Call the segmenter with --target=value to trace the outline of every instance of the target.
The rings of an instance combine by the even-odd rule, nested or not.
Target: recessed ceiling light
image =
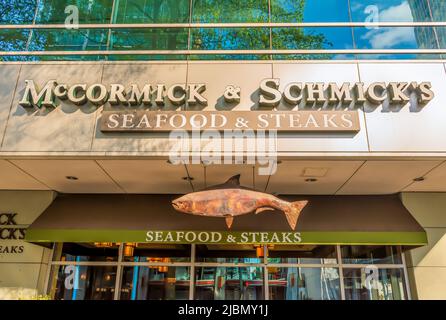
[[[72,180],[73,181],[78,180],[78,177],[72,176],[66,176],[67,181],[68,180]]]
[[[421,182],[426,180],[426,178],[424,177],[418,177],[412,180],[415,182]]]
[[[192,177],[182,177],[182,180],[188,181],[192,181],[195,179]]]
[[[309,179],[305,179],[305,182],[311,183],[316,182],[319,180],[315,178],[307,178]]]

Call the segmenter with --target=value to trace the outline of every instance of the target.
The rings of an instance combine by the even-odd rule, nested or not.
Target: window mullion
[[[115,285],[114,300],[119,300],[120,298],[122,278],[122,273],[123,268],[122,264],[123,256],[123,249],[124,245],[122,242],[119,247],[118,256],[117,270],[116,277]]]

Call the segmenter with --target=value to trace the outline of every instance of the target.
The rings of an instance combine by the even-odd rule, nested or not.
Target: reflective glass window
[[[442,57],[438,54],[400,54],[402,53],[396,54],[369,54],[366,53],[362,54],[357,54],[355,59],[362,60],[414,60],[418,59],[427,60],[436,60],[441,58]]]
[[[79,29],[75,30],[69,29],[38,29],[33,31],[29,47],[29,51],[75,51],[98,50],[106,50],[107,46],[108,30],[104,29]]]
[[[402,269],[365,269],[367,268],[356,269],[344,268],[343,273],[346,300],[403,300],[407,299],[405,291],[404,274]]]
[[[193,55],[189,55],[189,60],[268,60],[270,59],[270,55],[263,55],[241,54],[217,54],[219,55],[213,54],[195,54]]]
[[[16,29],[0,29],[0,51],[25,51],[29,35],[30,30]]]
[[[353,47],[352,33],[350,27],[306,27],[302,28],[272,28],[273,44],[273,49],[303,49],[307,50],[314,49],[352,49]]]
[[[433,28],[431,27],[377,27],[375,28],[359,27],[354,28],[355,38],[355,42],[358,49],[436,49],[438,48]]]
[[[42,55],[38,56],[23,56],[28,59],[30,59],[27,61],[104,61],[108,59],[108,55]]]
[[[33,23],[34,18],[36,9],[37,1],[35,0],[0,0],[0,24],[29,24]]]
[[[114,244],[106,245],[108,246],[97,244],[97,245],[90,243],[64,243],[60,253],[55,252],[54,260],[57,261],[82,262],[95,261],[107,262],[108,261],[117,261],[119,252],[118,245]]]
[[[196,245],[196,255],[195,262],[218,263],[241,263],[258,264],[263,263],[264,259],[261,257],[257,256],[256,248],[253,247],[249,249],[245,247],[241,248],[237,246],[223,245]]]
[[[176,55],[178,54],[171,55],[153,54],[149,55],[145,54],[121,54],[119,55],[107,55],[106,59],[109,61],[158,61],[167,60],[187,60],[188,57],[185,55]]]
[[[323,53],[320,53],[316,54],[276,54],[272,56],[274,60],[352,60],[357,59],[357,56],[353,54],[333,54]]]
[[[143,243],[139,243],[135,249],[134,248],[133,256],[124,256],[123,261],[134,262],[163,263],[182,262],[190,262],[191,254],[191,245],[156,245]]]
[[[109,23],[111,20],[112,4],[110,0],[91,0],[87,1],[81,0],[40,0],[36,19],[36,23],[45,24],[61,24],[66,22],[71,23],[75,23],[75,19],[77,18],[79,23],[90,23],[94,24]]]
[[[253,0],[249,1],[231,0],[193,0],[192,21],[196,23],[231,23],[252,22],[250,23],[268,22],[269,18],[268,0]]]
[[[191,34],[191,49],[196,50],[246,50],[269,49],[269,45],[270,33],[269,29],[265,28],[200,28],[198,29],[192,29]]]
[[[274,248],[269,249],[268,263],[277,264],[285,263],[288,264],[337,264],[337,259],[336,246],[301,246],[297,247],[289,246],[274,246]]]
[[[268,267],[268,275],[269,295],[271,300],[341,300],[339,270],[336,268],[302,268],[292,267],[282,268]]]
[[[429,0],[433,18],[434,21],[442,22],[446,21],[446,1],[444,0]]]
[[[437,38],[432,27],[378,27],[374,28],[362,27],[355,27],[354,32],[355,42],[358,49],[438,49]],[[362,59],[439,59],[439,55],[433,54],[365,54],[358,57]]]
[[[114,296],[117,268],[112,266],[82,266],[68,265],[66,266],[54,266],[56,274],[55,283],[54,300],[113,300]]]
[[[187,49],[188,43],[188,31],[184,28],[165,28],[157,29],[146,28],[144,29],[113,29],[111,35],[110,50],[183,50]]]
[[[184,300],[189,299],[190,271],[190,267],[155,266],[147,267],[136,266],[134,267],[124,267],[121,288],[120,300]]]
[[[272,22],[350,22],[349,14],[348,0],[308,0],[304,1],[288,0],[271,0],[271,18]]]
[[[429,8],[427,0],[350,0],[352,20],[355,22],[414,22],[412,21],[421,22],[426,22],[431,21]]]
[[[346,264],[402,264],[401,254],[396,246],[341,246],[342,262]]]
[[[264,288],[263,283],[263,267],[196,267],[195,290],[195,300],[263,300],[264,296],[263,292]]]
[[[445,22],[446,20],[446,1],[442,0],[429,0],[433,18],[434,21],[439,22]],[[446,27],[436,27],[435,29],[436,31],[440,47],[440,48],[445,49],[446,49]],[[443,59],[446,59],[446,55],[443,55]]]
[[[117,0],[115,3],[115,12],[113,20],[114,23],[188,23],[190,15],[190,0]]]

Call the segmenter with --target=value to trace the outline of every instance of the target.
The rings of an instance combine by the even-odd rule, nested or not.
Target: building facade
[[[0,299],[45,295],[58,300],[106,299],[137,300],[155,299],[240,300],[284,299],[291,300],[397,300],[446,298],[446,182],[445,106],[446,102],[446,2],[442,0],[113,0],[0,0]]]

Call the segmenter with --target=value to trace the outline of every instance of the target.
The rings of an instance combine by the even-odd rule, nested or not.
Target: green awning
[[[246,215],[235,218],[231,230],[227,230],[224,219],[211,217],[195,216],[177,212],[171,206],[171,202],[178,195],[59,195],[54,201],[27,230],[26,240],[32,242],[127,242],[174,243],[182,244],[191,243],[296,244],[349,244],[421,246],[427,244],[427,237],[424,230],[406,209],[397,195],[385,196],[285,196],[280,198],[290,201],[309,200],[309,203],[302,213],[295,231],[291,230],[282,212],[274,211]]]

